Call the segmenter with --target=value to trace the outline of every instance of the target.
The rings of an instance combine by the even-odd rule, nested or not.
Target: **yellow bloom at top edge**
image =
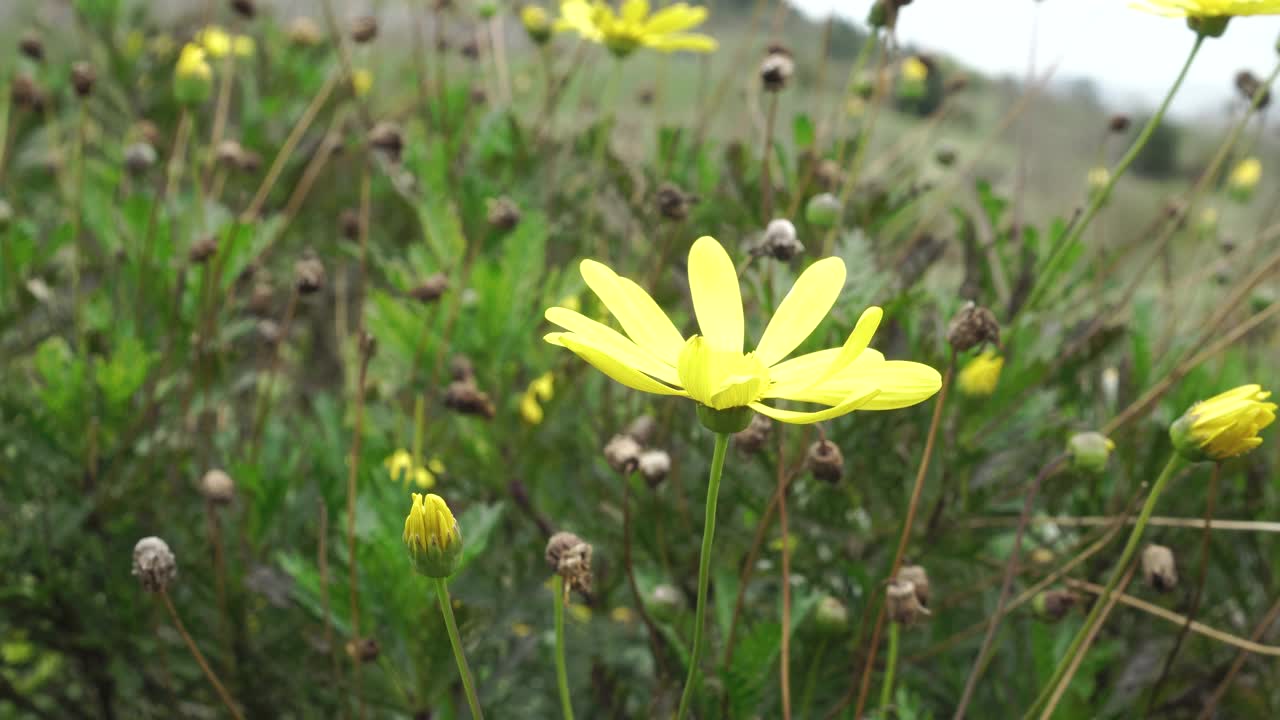
[[[664,52],[686,51],[699,52],[714,52],[718,46],[717,40],[706,35],[684,32],[704,22],[707,16],[707,8],[691,6],[682,2],[673,4],[651,14],[648,0],[624,0],[618,12],[602,0],[564,0],[560,7],[560,16],[553,27],[558,31],[574,30],[585,39],[604,45],[617,56],[625,57],[637,48],[644,47]]]
[[[1242,190],[1251,190],[1256,187],[1261,178],[1262,172],[1262,165],[1260,159],[1251,156],[1240,161],[1233,169],[1229,178],[1229,183],[1233,189]]]
[[[546,335],[547,342],[567,348],[616,381],[639,391],[688,398],[716,411],[746,407],[781,422],[804,424],[824,421],[857,410],[887,410],[912,406],[934,395],[942,382],[937,370],[921,363],[888,360],[868,345],[884,313],[876,306],[864,311],[843,346],[786,359],[814,331],[835,304],[847,276],[843,260],[835,257],[820,259],[803,272],[777,308],[753,352],[744,352],[745,328],[743,304],[734,263],[716,239],[704,236],[695,242],[689,252],[688,273],[695,315],[702,333],[685,338],[642,286],[593,260],[583,260],[580,267],[584,280],[622,327],[623,334],[568,308],[552,307],[545,312],[546,319],[563,330]],[[823,410],[809,412],[775,408],[764,400],[784,400],[828,406]]]
[[[929,69],[926,63],[916,56],[910,56],[902,62],[901,69],[901,73],[904,79],[916,82],[924,81],[929,76]]]
[[[1168,17],[1177,17],[1198,18],[1280,14],[1280,0],[1136,0],[1130,4],[1135,9]]]
[[[1004,361],[1002,357],[992,350],[987,350],[971,360],[961,369],[957,376],[957,386],[962,394],[974,397],[985,397],[991,395],[998,384]]]
[[[1275,421],[1277,407],[1276,403],[1266,401],[1272,394],[1254,383],[1238,387],[1193,405],[1170,427],[1170,436],[1179,453],[1191,460],[1222,460],[1246,453],[1263,443],[1258,433]]]

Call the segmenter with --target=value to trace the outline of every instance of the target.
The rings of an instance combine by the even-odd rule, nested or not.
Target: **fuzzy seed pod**
[[[486,90],[482,86],[476,85],[471,89],[469,97],[472,104],[476,106],[482,106],[486,103],[488,98]]]
[[[44,44],[41,36],[33,30],[28,30],[23,33],[18,45],[21,54],[34,61],[39,62],[43,60],[45,55]]]
[[[624,429],[622,433],[634,439],[642,445],[648,443],[651,439],[656,429],[656,422],[652,416],[648,415],[641,415],[632,420]]]
[[[660,215],[667,220],[681,221],[687,218],[691,205],[697,202],[696,196],[687,194],[675,184],[668,182],[664,182],[657,189],[655,199]]]
[[[241,157],[244,151],[239,142],[233,139],[228,139],[220,142],[215,150],[215,157],[218,163],[229,168],[238,168],[241,163]]]
[[[274,345],[279,342],[282,336],[282,328],[276,321],[269,319],[262,319],[257,323],[256,328],[259,338],[265,343],[269,345]]]
[[[768,92],[778,92],[785,88],[794,73],[795,63],[791,53],[785,46],[774,44],[767,49],[766,55],[759,68],[759,73],[764,90]]]
[[[350,658],[363,664],[375,662],[378,658],[380,654],[380,647],[378,642],[371,637],[349,640],[345,646],[345,651]]]
[[[914,624],[929,614],[928,609],[920,605],[914,584],[910,580],[895,579],[889,583],[886,589],[886,603],[887,613],[890,620],[907,626]]]
[[[838,483],[843,477],[844,461],[841,451],[835,443],[825,440],[820,440],[813,443],[808,449],[806,462],[811,473],[817,478],[830,483]]]
[[[927,608],[931,596],[929,579],[926,571],[921,565],[905,565],[898,570],[897,579],[911,582],[913,586],[920,605]]]
[[[1261,96],[1257,105],[1259,110],[1267,108],[1271,99],[1270,90],[1266,88],[1261,80],[1250,71],[1245,70],[1239,72],[1235,78],[1235,86],[1245,100],[1251,103],[1261,90]]]
[[[549,540],[545,552],[545,558],[552,571],[564,578],[566,582],[566,592],[575,591],[586,597],[590,597],[593,581],[591,566],[592,546],[574,534],[564,531],[555,533]]]
[[[733,437],[734,444],[743,454],[753,454],[761,450],[768,438],[772,423],[768,418],[762,415],[755,414],[747,428],[737,433]]]
[[[500,231],[505,232],[512,230],[518,225],[522,215],[517,205],[506,196],[487,200],[487,221],[490,226]]]
[[[427,278],[421,283],[409,291],[409,296],[422,303],[432,303],[438,300],[448,288],[449,284],[448,277],[442,273],[437,273]]]
[[[671,468],[671,458],[665,450],[657,449],[651,449],[643,452],[638,459],[638,467],[639,471],[651,488],[660,484],[667,476]]]
[[[646,605],[657,619],[669,621],[679,615],[686,608],[686,602],[684,596],[678,588],[670,584],[663,583],[653,587],[649,594]]]
[[[999,346],[1000,340],[1000,327],[993,311],[969,301],[959,310],[949,323],[947,334],[947,341],[958,354],[984,343],[988,343]]]
[[[228,505],[234,497],[235,491],[235,484],[231,476],[221,469],[213,469],[206,472],[200,479],[199,488],[202,495],[211,503],[217,505]]]
[[[150,536],[138,540],[133,552],[132,575],[138,578],[144,590],[153,593],[164,592],[177,574],[176,558],[165,541],[158,537]]]
[[[231,6],[234,12],[247,19],[254,19],[257,9],[255,0],[231,0]]]
[[[475,373],[473,363],[465,356],[459,355],[452,358],[450,365],[451,378],[455,381],[466,381],[474,383]]]
[[[357,43],[362,44],[372,41],[378,35],[378,23],[376,18],[372,16],[361,16],[352,21],[350,33],[352,40]]]
[[[359,212],[353,208],[347,208],[340,213],[338,222],[341,235],[346,239],[353,242],[359,239],[361,228],[361,223]]]
[[[1126,114],[1120,113],[1111,116],[1108,122],[1108,130],[1113,133],[1120,134],[1127,132],[1131,125],[1131,117]]]
[[[606,460],[615,471],[622,474],[629,474],[637,469],[642,451],[641,445],[632,436],[620,434],[612,437],[606,445],[603,451]]]
[[[1037,594],[1033,600],[1033,608],[1039,618],[1052,623],[1060,621],[1074,608],[1080,603],[1080,596],[1073,592],[1065,590],[1053,590]]]
[[[318,292],[323,288],[325,281],[325,273],[324,266],[317,257],[309,256],[295,262],[295,286],[300,294],[306,295]]]
[[[947,145],[940,145],[935,149],[934,158],[937,163],[943,167],[951,167],[955,162],[957,158],[957,151],[953,146]]]
[[[656,98],[656,91],[651,87],[643,87],[636,94],[636,102],[643,107],[647,107],[651,106]]]
[[[218,247],[218,238],[213,235],[209,235],[200,239],[191,246],[188,252],[188,260],[193,265],[200,265],[206,262],[217,253]]]
[[[157,154],[153,146],[146,142],[136,142],[126,147],[124,151],[124,163],[126,171],[135,177],[143,174],[157,162]]]
[[[301,16],[294,19],[288,24],[286,33],[291,44],[300,47],[313,47],[321,43],[323,37],[322,32],[314,20],[305,16]]]
[[[86,98],[92,94],[97,78],[96,70],[89,62],[77,62],[72,65],[70,74],[72,87],[79,98]]]
[[[384,152],[393,163],[399,163],[404,147],[404,139],[403,134],[399,126],[387,121],[380,121],[370,131],[368,138],[370,145],[376,149]]]
[[[45,93],[29,75],[21,74],[14,77],[12,81],[10,91],[13,104],[23,110],[35,113],[43,112],[47,99]]]
[[[845,175],[840,166],[840,164],[830,158],[819,161],[814,170],[814,176],[819,186],[826,192],[833,192],[841,187],[844,181]]]
[[[1145,582],[1155,590],[1162,593],[1168,592],[1177,586],[1178,580],[1175,562],[1175,557],[1171,549],[1162,545],[1150,544],[1144,549],[1141,560],[1141,569]]]
[[[478,416],[491,421],[496,415],[496,409],[490,397],[478,388],[472,379],[464,381],[454,381],[447,388],[444,401],[446,407],[461,414]]]
[[[770,256],[781,261],[787,261],[804,251],[804,246],[798,241],[795,225],[788,220],[779,218],[773,220],[769,223],[759,244],[750,251],[755,256]]]
[[[248,306],[249,311],[256,315],[265,315],[271,313],[274,303],[274,289],[268,280],[262,280],[255,283],[250,295]]]
[[[468,39],[460,46],[459,53],[466,59],[474,61],[478,59],[480,55],[480,49],[478,43],[473,39]]]

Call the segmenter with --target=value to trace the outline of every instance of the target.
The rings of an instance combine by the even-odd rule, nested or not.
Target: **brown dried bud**
[[[568,591],[576,591],[585,596],[590,597],[593,579],[591,569],[592,547],[572,532],[556,532],[549,540],[545,552],[545,558],[551,570],[566,580],[566,596]]]
[[[491,198],[487,200],[487,222],[491,227],[504,232],[514,229],[520,222],[521,214],[517,205],[507,197],[503,196],[495,199]]]
[[[279,342],[282,336],[282,329],[279,323],[271,319],[262,319],[257,323],[256,328],[258,335],[263,341],[269,345],[274,345]]]
[[[623,433],[631,437],[641,444],[647,444],[651,439],[653,434],[656,429],[656,422],[652,416],[648,415],[641,415],[635,419],[624,428]]]
[[[161,136],[160,131],[154,122],[147,120],[139,120],[134,127],[134,130],[142,141],[148,143],[154,147],[161,142]]]
[[[256,282],[251,293],[248,305],[250,312],[256,315],[265,315],[270,313],[274,304],[274,290],[270,282],[265,280]]]
[[[454,381],[447,388],[444,401],[446,407],[462,414],[479,416],[488,419],[493,419],[496,415],[496,408],[487,394],[482,391],[474,384],[474,379],[459,381]]]
[[[1108,130],[1113,133],[1120,134],[1127,132],[1131,124],[1131,119],[1129,115],[1120,113],[1111,116],[1108,122]]]
[[[804,247],[798,240],[795,225],[788,220],[779,218],[771,221],[768,225],[759,244],[750,250],[751,254],[757,256],[769,256],[781,261],[788,261],[803,251]]]
[[[222,165],[232,168],[238,168],[241,163],[241,158],[244,152],[242,147],[239,142],[233,139],[228,139],[220,142],[215,149],[215,157],[217,162]]]
[[[768,418],[762,415],[756,414],[752,418],[748,427],[733,435],[733,442],[740,452],[747,454],[753,454],[761,450],[768,438],[772,423]]]
[[[217,236],[210,235],[200,239],[189,248],[188,255],[189,262],[194,265],[199,265],[206,262],[217,253],[219,244]]]
[[[138,578],[145,591],[155,593],[164,592],[177,573],[176,558],[165,541],[158,537],[150,536],[138,541],[133,551],[132,575]]]
[[[646,107],[652,105],[656,97],[656,91],[651,87],[644,87],[639,90],[636,95],[636,99],[639,105]]]
[[[46,103],[46,96],[44,92],[29,75],[21,74],[14,77],[11,87],[11,98],[14,105],[21,109],[36,113],[43,111]]]
[[[903,565],[896,574],[898,579],[912,583],[918,600],[921,606],[928,608],[930,597],[930,585],[928,575],[925,569],[919,565]]]
[[[350,33],[353,41],[362,44],[372,41],[378,35],[378,23],[376,18],[372,16],[361,16],[352,21]]]
[[[349,640],[345,646],[345,651],[350,658],[361,663],[368,663],[375,662],[378,658],[380,654],[380,647],[376,639],[369,637]]]
[[[86,62],[77,62],[72,65],[70,77],[73,88],[78,97],[85,98],[92,94],[97,77],[96,71],[90,63]]]
[[[304,47],[312,47],[318,45],[323,39],[322,32],[314,20],[305,16],[295,17],[288,25],[286,32],[291,44]]]
[[[18,47],[21,53],[25,56],[34,61],[39,62],[43,60],[45,55],[43,41],[40,35],[33,30],[27,30],[23,34],[19,41]]]
[[[660,484],[667,476],[671,468],[671,457],[665,450],[657,449],[651,449],[643,452],[638,459],[638,470],[651,488]]]
[[[153,146],[146,142],[137,142],[126,147],[124,151],[124,164],[127,171],[134,176],[142,175],[153,166],[157,160],[157,154]]]
[[[429,277],[408,292],[409,296],[422,303],[431,303],[437,301],[449,287],[448,277],[442,273],[438,273]]]
[[[341,234],[344,238],[350,241],[358,241],[361,229],[361,221],[359,213],[356,209],[351,208],[347,208],[340,213],[339,220],[339,226]]]
[[[615,471],[624,474],[630,474],[637,469],[642,448],[635,438],[625,434],[620,434],[612,437],[606,445],[603,451],[606,460]]]
[[[228,505],[234,497],[235,491],[235,484],[231,476],[221,469],[213,469],[206,472],[201,478],[199,484],[199,489],[202,495],[211,503],[217,505]]]
[[[969,301],[959,310],[949,323],[947,334],[947,341],[957,353],[962,353],[985,342],[998,346],[1000,342],[1000,326],[993,312],[987,308]]]
[[[1265,87],[1262,81],[1250,71],[1245,70],[1239,72],[1235,78],[1235,85],[1241,96],[1247,101],[1251,103],[1261,90],[1261,96],[1257,104],[1258,109],[1264,109],[1269,105],[1271,98],[1269,89]]]
[[[467,357],[459,355],[452,358],[450,365],[451,378],[455,381],[474,381],[475,375],[474,367],[471,361]]]
[[[478,43],[473,39],[467,39],[460,47],[460,54],[465,58],[469,60],[477,60],[480,55],[480,49]]]
[[[1039,617],[1049,622],[1058,622],[1067,616],[1080,602],[1080,596],[1072,591],[1064,590],[1053,590],[1037,594],[1033,600],[1033,607]]]
[[[783,46],[774,44],[767,49],[766,55],[759,68],[759,72],[764,91],[775,92],[783,90],[794,73],[795,65],[791,52]]]
[[[368,139],[371,146],[385,153],[392,162],[399,163],[404,146],[404,138],[400,127],[392,122],[383,121],[378,123],[371,129]]]
[[[841,187],[845,176],[839,164],[835,160],[824,158],[818,162],[814,169],[814,177],[820,187],[827,192],[833,192]]]
[[[664,218],[676,221],[681,221],[687,218],[691,205],[697,202],[697,197],[686,193],[682,189],[670,182],[663,182],[656,191],[656,202],[660,215]]]
[[[888,616],[891,621],[904,625],[912,625],[929,614],[928,609],[922,606],[919,602],[917,593],[913,583],[909,580],[895,579],[889,583],[886,589],[886,607]]]
[[[251,19],[255,17],[257,9],[255,0],[231,0],[231,7],[236,13],[247,19]]]
[[[1141,560],[1141,567],[1143,576],[1146,583],[1158,592],[1165,593],[1177,587],[1178,579],[1175,562],[1175,557],[1171,549],[1162,545],[1150,544],[1144,549]]]
[[[314,256],[307,256],[295,263],[295,285],[299,293],[304,295],[316,293],[322,289],[326,279],[324,267],[320,260]]]
[[[487,101],[487,94],[485,90],[481,85],[473,86],[470,92],[469,98],[472,104],[478,106],[484,105]]]
[[[809,469],[815,477],[830,483],[835,483],[840,481],[843,475],[844,461],[841,451],[835,443],[825,440],[820,440],[813,443],[808,449],[806,461]]]

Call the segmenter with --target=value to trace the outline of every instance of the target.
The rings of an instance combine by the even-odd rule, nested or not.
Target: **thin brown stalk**
[[[287,137],[249,205],[242,215],[242,222],[251,222],[257,218],[283,169],[297,147],[303,136],[309,128],[337,85],[338,75],[330,73],[321,89],[313,98]]]
[[[221,528],[217,507],[210,501],[206,501],[205,506],[208,540],[211,546],[215,575],[215,589],[224,638],[227,644],[227,657],[225,671],[229,674],[234,674],[234,644],[232,638],[233,626],[228,605],[226,575],[226,565]]]
[[[773,218],[774,190],[771,169],[772,165],[773,143],[779,100],[779,92],[769,92],[770,98],[765,127],[764,149],[761,167],[762,211],[765,222],[769,221]]]
[[[1138,564],[1133,562],[1122,578],[1114,593],[1107,596],[1106,588],[1098,588],[1106,604],[1075,655],[1040,716],[1040,720],[1050,720],[1058,704],[1065,693],[1080,665],[1114,607],[1121,600]]]
[[[321,5],[326,25],[331,37],[337,48],[343,79],[348,87],[351,86],[354,70],[350,49],[347,43],[347,35],[339,26],[333,10],[332,0],[322,0]],[[372,120],[365,105],[357,100],[356,104],[363,125],[366,129],[372,125]]]
[[[188,632],[181,620],[166,590],[162,590],[158,593],[172,620],[176,629],[196,661],[201,668],[230,714],[237,720],[243,720],[243,716],[235,702],[212,669]]]
[[[1209,720],[1214,717],[1216,708],[1239,672],[1248,656],[1243,648],[1237,655],[1225,676],[1213,692],[1199,715],[1198,720]],[[1255,642],[1265,634],[1280,615],[1280,598],[1278,598],[1255,629],[1251,636],[1250,641]]]
[[[258,407],[250,437],[250,464],[256,464],[260,449],[266,421],[271,408],[275,377],[279,368],[280,346],[286,339],[291,329],[300,295],[297,285],[293,285],[280,325],[279,336],[269,341],[270,349],[265,375],[260,386]]]
[[[1034,518],[1031,522],[1037,525],[1049,524],[1064,527],[1083,527],[1110,526],[1120,519],[1114,516],[1047,516]],[[1212,524],[1212,531],[1240,531],[1247,532],[1280,533],[1280,522],[1213,519]],[[1206,527],[1205,519],[1201,518],[1185,518],[1152,516],[1148,522],[1148,526],[1187,529],[1201,529]],[[1016,518],[975,518],[963,524],[967,527],[972,528],[1012,525],[1017,522]],[[1133,524],[1136,520],[1129,517],[1126,522]]]

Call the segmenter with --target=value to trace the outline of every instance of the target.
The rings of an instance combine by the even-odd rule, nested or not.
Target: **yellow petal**
[[[630,388],[655,394],[665,395],[688,396],[683,391],[665,385],[615,359],[608,354],[586,343],[572,333],[554,333],[543,338],[550,342],[564,346],[614,380]],[[559,336],[552,340],[552,335]]]
[[[581,273],[588,286],[600,299],[632,340],[669,365],[675,365],[685,341],[672,322],[651,297],[639,286],[629,279],[619,276],[606,266],[593,260],[584,260],[580,266]]]
[[[908,361],[887,361],[878,363],[868,363],[856,362],[843,372],[820,385],[792,395],[782,396],[786,399],[829,405],[837,405],[861,387],[874,386],[880,388],[880,393],[859,410],[890,410],[913,406],[933,396],[941,388],[941,377],[937,370],[927,365]],[[771,393],[767,397],[777,397]]]
[[[770,376],[776,380],[769,391],[769,397],[792,397],[798,393],[821,384],[839,373],[855,362],[862,355],[874,334],[883,315],[883,311],[878,307],[873,306],[864,311],[854,329],[845,343],[828,366],[815,373],[797,377],[784,383],[777,381],[774,371],[770,370]],[[778,365],[778,376],[790,373],[789,362]]]
[[[708,14],[705,7],[692,7],[684,3],[677,3],[660,10],[650,18],[644,26],[644,35],[660,35],[683,31],[702,23]]]
[[[841,292],[846,276],[845,266],[840,258],[830,257],[813,264],[799,277],[774,314],[764,332],[756,351],[757,358],[767,366],[772,366],[787,356],[807,338],[826,316]]]
[[[673,385],[680,385],[674,367],[659,360],[646,350],[611,328],[565,308],[552,307],[544,313],[547,320],[577,335],[581,340],[612,356],[621,362],[649,375]]]
[[[621,17],[626,22],[638,25],[642,24],[645,19],[649,14],[650,9],[648,0],[625,0],[621,8]]]
[[[769,369],[770,378],[778,385],[790,384],[823,373],[839,356],[842,348],[831,348],[799,356],[775,365]],[[849,368],[858,367],[871,363],[885,361],[883,354],[872,348],[866,348],[844,372],[848,372]]]
[[[855,394],[840,404],[821,411],[811,412],[804,412],[785,410],[770,407],[761,403],[752,403],[748,406],[758,412],[781,422],[792,424],[809,424],[820,422],[853,412],[869,402],[878,394],[879,390],[872,388],[863,390]]]
[[[644,37],[644,44],[650,48],[665,52],[687,51],[709,53],[718,50],[718,41],[711,37],[699,34],[673,34],[653,37]]]
[[[694,243],[690,251],[688,263],[689,282],[696,316],[702,334],[715,349],[741,353],[743,349],[744,329],[743,308],[736,270],[732,261],[721,245],[711,236],[702,236]]]

